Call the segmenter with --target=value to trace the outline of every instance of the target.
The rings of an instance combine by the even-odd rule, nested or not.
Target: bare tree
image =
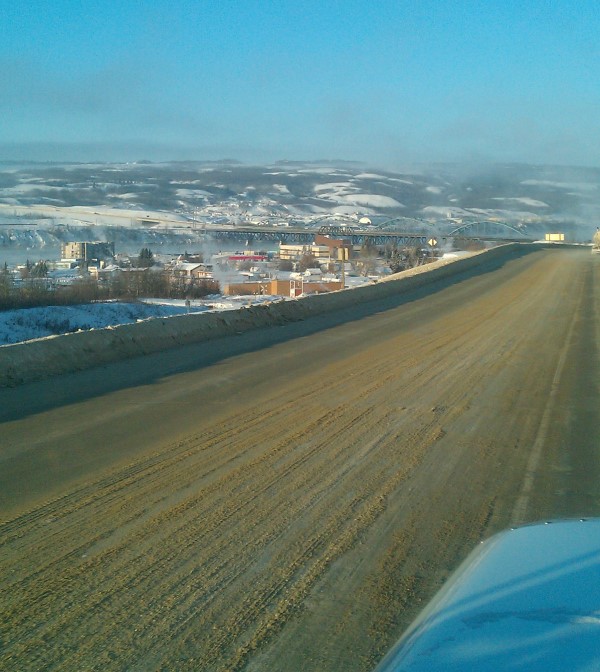
[[[298,268],[300,272],[302,272],[310,268],[314,268],[318,267],[317,258],[313,254],[307,253],[300,258],[298,264]]]

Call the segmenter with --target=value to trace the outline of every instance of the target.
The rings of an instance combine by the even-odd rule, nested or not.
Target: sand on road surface
[[[210,344],[206,343],[0,391],[0,670],[151,670],[370,671],[452,570],[479,540],[513,524],[558,516],[600,515],[600,486],[597,437],[599,260],[581,251],[542,250],[510,257],[449,283],[442,283],[340,321],[295,324]]]

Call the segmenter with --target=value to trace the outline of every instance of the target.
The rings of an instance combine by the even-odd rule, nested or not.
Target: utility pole
[[[345,287],[345,265],[347,249],[346,249],[343,245],[339,251],[341,254],[341,273],[342,289],[346,288]]]

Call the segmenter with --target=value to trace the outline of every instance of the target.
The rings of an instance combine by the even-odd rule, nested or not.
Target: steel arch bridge
[[[450,231],[447,236],[451,237],[458,236],[462,234],[472,237],[478,236],[479,237],[506,238],[507,231],[516,235],[517,238],[528,239],[527,234],[521,229],[504,222],[489,220],[481,220],[483,221],[470,222],[459,226]]]
[[[321,222],[331,221],[334,222],[340,222],[339,226],[346,226],[351,223],[357,226],[359,221],[349,215],[346,216],[342,214],[328,213],[329,214],[319,215],[314,218],[309,220],[303,225],[311,228],[315,228],[315,226]]]
[[[404,231],[421,229],[420,230],[425,232],[430,235],[438,232],[439,228],[438,226],[426,220],[413,217],[399,216],[384,221],[379,225],[382,230],[384,230],[396,225],[401,224]]]
[[[406,246],[412,246],[416,245],[425,246],[432,234],[421,234],[400,232],[370,231],[359,230],[351,227],[323,226],[318,231],[319,234],[328,236],[341,237],[349,239],[353,245],[362,245],[368,241],[378,246],[384,246],[389,243]]]

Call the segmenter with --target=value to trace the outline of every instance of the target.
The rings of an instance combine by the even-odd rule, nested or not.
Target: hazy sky
[[[0,158],[77,159],[209,159],[229,157],[250,161],[333,158],[360,160],[374,165],[397,167],[413,161],[520,161],[540,163],[600,165],[600,6],[597,0],[411,0],[268,0],[145,0],[26,0],[0,0]]]

